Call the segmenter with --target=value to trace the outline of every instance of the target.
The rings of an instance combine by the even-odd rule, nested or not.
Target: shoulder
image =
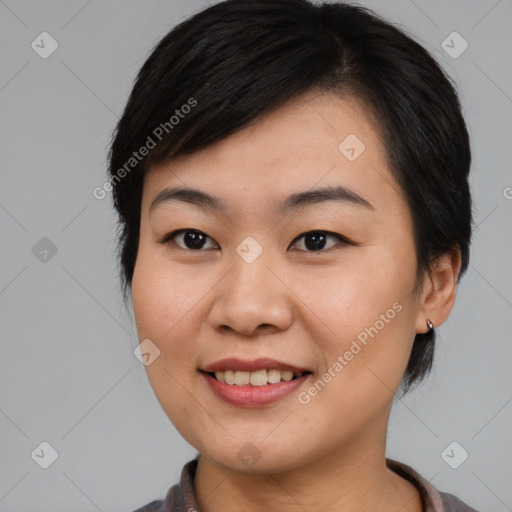
[[[133,512],[165,512],[164,506],[164,502],[161,500],[155,500],[136,510]]]
[[[194,491],[193,481],[198,461],[198,456],[183,466],[179,483],[175,484],[168,489],[165,499],[155,500],[134,511],[135,512],[197,512],[198,507]]]
[[[444,505],[445,512],[478,512],[477,510],[471,507],[452,494],[444,492],[440,492],[440,497],[441,495],[443,505]]]
[[[386,458],[386,463],[387,467],[401,476],[414,484],[418,490],[421,500],[423,509],[427,512],[479,512],[471,507],[454,495],[447,492],[440,491],[410,466],[404,463],[392,459]]]

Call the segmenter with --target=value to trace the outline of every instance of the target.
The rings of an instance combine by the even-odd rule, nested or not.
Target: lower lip
[[[223,383],[205,372],[200,372],[207,382],[214,394],[221,399],[233,405],[248,407],[255,407],[262,406],[274,403],[293,392],[308,380],[311,374],[305,374],[297,378],[290,381],[283,381],[273,384],[267,384],[262,386],[242,385],[231,385]]]

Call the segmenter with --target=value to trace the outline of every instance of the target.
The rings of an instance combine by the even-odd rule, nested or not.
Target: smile
[[[291,381],[300,377],[305,373],[311,373],[309,372],[293,372],[289,370],[268,369],[265,369],[252,372],[231,370],[223,371],[211,372],[210,375],[220,382],[229,385],[241,385],[262,386],[276,384],[282,381],[287,382]]]
[[[254,372],[240,372],[236,371],[216,372],[224,375],[224,379],[226,379],[226,373],[228,379],[236,379],[238,374],[239,381],[246,382],[249,377],[249,384],[229,384],[217,379],[214,373],[199,372],[206,382],[210,391],[212,392],[214,396],[229,404],[241,407],[260,407],[273,404],[286,397],[306,383],[310,378],[312,372],[306,372],[300,375],[292,375],[291,380],[285,380],[280,377],[284,376],[289,378],[290,374],[278,371],[278,375],[270,371],[271,378],[277,380],[277,376],[279,376],[279,381],[275,383],[268,382],[268,372],[265,370]],[[255,378],[262,382],[265,377],[266,384],[254,385],[250,383],[251,374],[258,374]],[[263,375],[263,372],[267,373],[267,377]]]

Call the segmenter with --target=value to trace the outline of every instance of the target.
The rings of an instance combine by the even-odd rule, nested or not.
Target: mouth
[[[257,387],[273,385],[283,382],[289,382],[300,378],[308,374],[313,374],[310,370],[280,361],[269,358],[260,358],[253,360],[244,360],[236,358],[223,359],[199,369],[199,371],[208,375],[220,383],[232,386],[252,386]]]
[[[313,373],[309,371],[304,371],[294,372],[290,370],[268,369],[262,369],[250,372],[248,371],[230,370],[210,372],[200,371],[209,375],[221,383],[234,386],[253,386],[257,387],[277,384],[281,382],[289,382],[300,378],[305,375]]]
[[[206,371],[202,370],[198,371],[208,388],[217,398],[233,406],[248,408],[271,406],[291,395],[307,384],[311,379],[312,372],[307,370],[302,371],[281,370],[274,368],[251,371],[229,370]]]
[[[252,360],[245,360],[237,358],[226,358],[198,369],[209,389],[217,398],[234,406],[248,408],[256,407],[271,406],[290,396],[311,381],[312,370],[269,358],[260,358]]]

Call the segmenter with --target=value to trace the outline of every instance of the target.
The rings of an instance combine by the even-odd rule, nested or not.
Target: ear
[[[449,315],[453,307],[455,301],[457,288],[457,278],[460,270],[461,262],[461,255],[460,250],[457,246],[434,261],[432,273],[424,278],[423,288],[419,303],[419,312],[416,321],[416,333],[425,333],[429,330],[426,322],[429,318],[436,328],[443,323]]]

